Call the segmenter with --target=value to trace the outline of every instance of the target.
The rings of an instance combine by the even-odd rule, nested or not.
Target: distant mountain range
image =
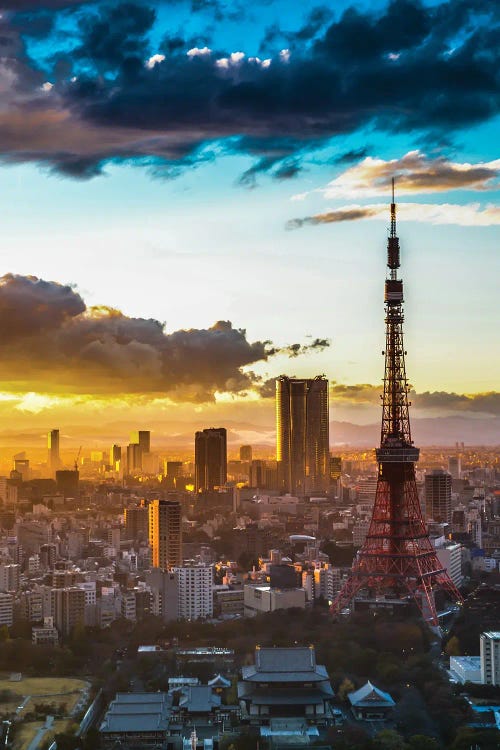
[[[476,418],[455,416],[451,417],[412,418],[412,435],[417,446],[452,446],[457,442],[478,446],[500,446],[500,417]],[[80,424],[61,424],[61,432],[64,449],[70,450],[81,445],[108,448],[114,441],[126,446],[133,425],[124,420],[100,424],[98,433],[94,425]],[[167,451],[172,450],[190,451],[194,443],[194,432],[203,426],[201,420],[150,419],[144,427],[151,429],[153,449]],[[275,446],[274,423],[253,423],[226,419],[219,422],[228,429],[228,442],[232,450],[243,444],[252,444],[255,450],[266,453]],[[380,436],[380,423],[361,425],[345,421],[330,421],[330,443],[333,448],[344,446],[371,448],[377,446]],[[4,448],[9,455],[13,446],[18,450],[30,448],[46,451],[46,430],[34,429],[5,429],[0,431],[0,451]]]

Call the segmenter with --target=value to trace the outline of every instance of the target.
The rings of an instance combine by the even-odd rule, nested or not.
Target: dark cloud
[[[72,287],[31,277],[8,274],[0,279],[0,373],[4,390],[34,390],[56,393],[109,394],[162,393],[180,401],[211,401],[216,391],[243,393],[259,385],[260,379],[244,368],[280,353],[295,356],[324,348],[330,342],[316,338],[311,344],[277,347],[266,341],[249,342],[244,329],[234,329],[230,321],[219,321],[209,328],[182,330],[168,333],[160,322],[153,319],[131,318],[116,310],[105,307],[88,308],[79,294]]]
[[[367,206],[359,206],[355,207],[350,207],[342,208],[324,213],[307,217],[291,219],[285,225],[287,230],[299,229],[305,225],[312,225],[334,223],[348,221],[352,221],[377,216],[380,212],[379,208]]]
[[[53,89],[40,94],[41,74],[21,52],[4,62],[8,84],[0,117],[0,156],[11,162],[38,161],[75,176],[98,175],[106,161],[146,159],[186,165],[208,142],[224,142],[225,151],[241,151],[246,145],[258,164],[246,179],[252,181],[260,170],[280,178],[295,174],[286,164],[299,164],[304,154],[338,135],[351,133],[362,127],[375,126],[388,132],[414,131],[437,138],[453,135],[458,130],[486,120],[500,111],[500,59],[499,4],[485,0],[455,0],[427,6],[417,0],[393,0],[380,11],[348,9],[324,30],[327,15],[319,9],[307,21],[314,39],[290,44],[290,54],[274,55],[270,64],[251,58],[233,58],[230,50],[188,55],[179,45],[179,33],[160,45],[167,59],[147,66],[143,62],[159,50],[151,47],[154,12],[149,4],[136,2],[101,3],[79,11],[79,27],[72,50],[53,55],[54,72],[42,74],[55,84]],[[275,154],[275,141],[281,141],[281,154]],[[56,72],[69,67],[63,81]]]
[[[333,161],[337,164],[347,164],[355,162],[360,160],[368,156],[369,150],[366,146],[358,149],[352,149],[337,156]]]
[[[89,0],[0,0],[0,6],[2,10],[8,10],[17,12],[30,11],[57,10],[85,4],[89,4]]]

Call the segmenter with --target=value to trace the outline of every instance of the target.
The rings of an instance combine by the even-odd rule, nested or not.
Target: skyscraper
[[[281,376],[276,381],[276,424],[278,469],[280,490],[301,494],[326,490],[329,483],[329,427],[328,404],[328,380],[322,376],[311,379],[298,379]]]
[[[451,523],[451,504],[452,478],[450,474],[442,470],[434,470],[425,475],[425,494],[426,516],[439,523]]]
[[[49,470],[53,476],[60,467],[60,440],[59,429],[53,429],[48,434],[48,462]]]
[[[251,462],[253,453],[252,450],[252,446],[250,445],[242,445],[240,448],[239,453],[240,461],[246,461]]]
[[[121,446],[116,444],[112,444],[110,451],[109,463],[113,471],[117,470],[116,469],[117,463],[121,461],[122,455]]]
[[[461,479],[461,456],[448,456],[448,471],[452,478],[453,479]]]
[[[131,432],[130,442],[138,444],[140,446],[141,452],[146,453],[150,453],[150,438],[151,434],[150,431],[141,430]]]
[[[131,461],[129,461],[129,455],[127,456],[128,462],[128,471],[131,472],[131,469],[139,470],[143,470],[143,456],[150,453],[150,431],[142,430],[136,430],[131,433],[129,449]]]
[[[195,486],[196,492],[213,491],[215,487],[224,486],[227,480],[227,434],[225,428],[209,428],[195,433]]]
[[[152,566],[157,568],[170,569],[175,566],[181,566],[183,561],[182,554],[182,513],[180,503],[176,501],[155,499],[151,501],[148,507],[149,519],[149,541],[152,552]]]

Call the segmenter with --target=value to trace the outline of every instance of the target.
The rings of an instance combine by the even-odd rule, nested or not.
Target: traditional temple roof
[[[207,683],[209,686],[215,688],[229,688],[232,682],[219,673]]]
[[[316,664],[314,647],[282,648],[263,648],[257,647],[255,654],[255,665],[242,667],[242,676],[245,681],[258,682],[321,682],[329,679],[325,666]]]
[[[193,713],[208,713],[221,705],[221,700],[220,696],[214,694],[210,686],[202,686],[188,686],[183,689],[181,697],[179,701],[179,707]]]
[[[348,694],[349,700],[352,706],[358,708],[379,706],[387,707],[391,707],[395,706],[395,702],[389,694],[381,690],[368,681],[364,686],[359,689]]]

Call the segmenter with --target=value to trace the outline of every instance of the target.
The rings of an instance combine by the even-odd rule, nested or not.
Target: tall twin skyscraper
[[[329,484],[329,415],[328,380],[322,376],[311,379],[299,379],[282,376],[276,379],[276,425],[278,476],[279,486],[282,491],[299,494],[308,494],[325,491]]]

